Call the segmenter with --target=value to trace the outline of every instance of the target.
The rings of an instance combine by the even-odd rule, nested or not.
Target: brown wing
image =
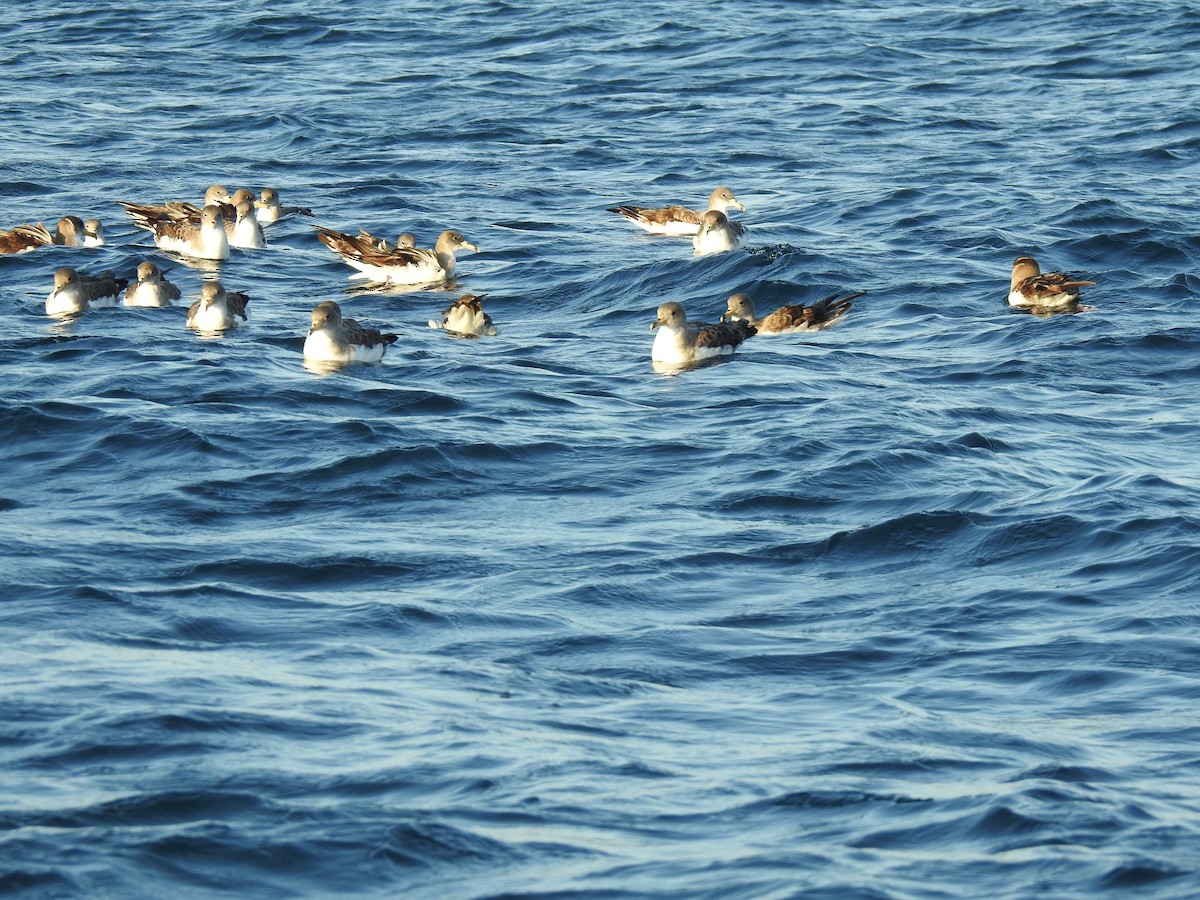
[[[662,208],[648,208],[629,205],[622,205],[608,210],[632,219],[640,219],[654,224],[665,225],[671,222],[680,222],[700,226],[702,219],[701,214],[682,206],[669,206]]]
[[[1080,287],[1094,285],[1093,281],[1075,279],[1063,273],[1051,272],[1032,276],[1024,280],[1017,286],[1017,290],[1027,299],[1036,304],[1038,300],[1064,293],[1071,294],[1078,294]]]
[[[117,295],[128,286],[129,280],[106,275],[94,277],[83,275],[79,275],[81,292],[88,301],[111,295]]]
[[[865,295],[866,292],[859,292],[840,297],[838,291],[818,301],[810,306],[806,315],[810,324],[816,325],[832,323],[846,314],[853,305],[853,301]]]
[[[18,253],[38,245],[30,244],[28,240],[14,231],[8,230],[0,230],[0,253],[5,255]]]
[[[360,344],[367,347],[372,347],[382,343],[389,346],[398,339],[398,335],[394,333],[382,333],[378,329],[362,327],[355,319],[342,319],[342,329],[349,342],[355,344]]]
[[[782,307],[764,318],[761,323],[762,331],[781,331],[794,328],[806,328],[814,330],[834,323],[847,313],[857,298],[863,296],[866,292],[859,292],[839,298],[839,293],[832,294],[810,305],[790,305]]]
[[[358,253],[358,243],[363,238],[353,236],[318,226],[318,240],[335,252],[342,255]],[[364,237],[371,237],[367,233],[363,232]]]
[[[386,240],[376,237],[362,228],[359,235],[351,235],[318,226],[318,240],[340,255],[361,259],[364,254],[371,253],[390,252],[391,249]]]
[[[154,232],[164,223],[181,224],[198,224],[201,219],[201,210],[192,204],[182,201],[174,201],[162,204],[137,204],[124,201],[116,201],[123,208],[136,226]]]
[[[365,229],[360,228],[358,237],[374,246],[377,250],[384,251],[389,250],[391,246],[385,238],[380,238],[373,235]]]
[[[709,347],[736,346],[757,332],[757,328],[740,321],[725,323],[693,323],[698,330],[696,344],[701,347]]]
[[[135,223],[159,236],[164,236],[183,241],[193,240],[201,223],[192,221],[169,219],[151,220],[144,224],[140,224],[135,219]]]
[[[226,306],[231,315],[240,317],[244,319],[248,318],[246,308],[250,298],[243,292],[238,292],[226,291]]]
[[[13,231],[28,238],[32,242],[42,245],[54,244],[54,235],[44,224],[40,222],[35,225],[25,224],[19,225],[14,227]]]
[[[780,308],[766,316],[760,322],[761,329],[765,332],[781,331],[806,325],[804,314],[809,308],[802,305],[788,305]]]
[[[36,225],[24,224],[16,226],[10,231],[0,230],[0,254],[13,254],[53,243],[53,236],[42,223]]]
[[[436,255],[431,251],[420,248],[400,247],[387,246],[385,250],[379,246],[388,243],[365,232],[359,235],[350,235],[318,226],[318,240],[343,257],[351,258],[370,265],[381,266],[404,266],[431,260],[436,261]]]

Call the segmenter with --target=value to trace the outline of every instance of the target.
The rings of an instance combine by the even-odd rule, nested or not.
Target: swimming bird
[[[382,359],[387,347],[398,339],[398,335],[361,326],[356,320],[342,317],[340,306],[335,301],[323,301],[314,308],[311,315],[311,326],[304,343],[303,354],[306,359],[324,362],[344,363],[355,362],[376,362]]]
[[[720,321],[743,321],[755,327],[759,334],[780,334],[816,331],[831,326],[841,319],[851,308],[853,300],[863,296],[865,292],[854,293],[840,298],[839,291],[809,305],[786,305],[763,317],[757,317],[752,299],[746,293],[735,293],[728,298],[726,311]]]
[[[138,213],[129,205],[122,203],[129,213],[135,225],[148,231],[154,236],[155,243],[160,249],[172,251],[200,259],[219,260],[227,259],[229,255],[229,241],[224,219],[218,206],[214,204],[205,205],[197,220],[169,217],[161,218]]]
[[[241,249],[262,249],[266,247],[266,243],[263,228],[257,217],[256,208],[252,201],[244,199],[238,202],[235,208],[235,216],[233,220],[224,219],[229,246]]]
[[[493,335],[497,333],[491,318],[482,308],[481,301],[485,295],[465,294],[443,311],[441,320],[429,320],[429,327],[443,329],[449,332],[467,336]]]
[[[659,208],[653,208],[628,205],[621,205],[607,210],[621,215],[636,225],[653,234],[680,236],[695,236],[700,229],[703,213],[686,207],[675,205]],[[726,187],[718,187],[711,192],[707,209],[724,213],[731,207],[745,211],[745,206],[735,198],[731,190]]]
[[[318,240],[339,255],[344,262],[358,270],[358,274],[350,275],[351,279],[361,278],[394,284],[410,285],[432,283],[450,278],[454,274],[456,252],[466,248],[478,252],[479,247],[468,242],[457,230],[442,231],[433,250],[399,246],[381,250],[379,239],[367,234],[351,235],[318,226]]]
[[[310,217],[314,215],[311,209],[305,207],[289,206],[281,206],[278,193],[274,188],[262,188],[259,199],[255,201],[258,221],[264,225],[272,224],[285,216],[298,215]]]
[[[1095,285],[1094,281],[1080,280],[1066,274],[1057,272],[1042,273],[1036,261],[1032,257],[1023,256],[1016,259],[1013,264],[1008,301],[1011,306],[1023,308],[1055,309],[1068,307],[1080,301],[1080,287]]]
[[[70,247],[95,247],[104,245],[103,229],[98,219],[90,219],[85,222],[78,216],[70,215],[61,218],[56,225],[55,231],[52,235],[41,223],[32,227],[38,230],[45,243]]]
[[[154,262],[146,260],[140,263],[137,268],[137,281],[129,286],[125,293],[123,302],[124,306],[139,307],[169,307],[182,296],[179,287],[164,278],[160,269]]]
[[[86,224],[79,216],[69,215],[61,218],[52,233],[43,223],[19,225],[10,230],[0,230],[0,254],[13,254],[25,252],[44,246],[53,245],[71,247],[91,247],[103,245],[103,229],[98,220],[90,218]]]
[[[101,221],[97,218],[90,218],[84,221],[83,236],[83,247],[97,247],[105,245],[104,229]]]
[[[245,189],[240,189],[226,202],[216,202],[206,205],[219,209],[229,246],[241,249],[262,249],[266,247],[265,235],[259,221],[253,193]],[[161,204],[137,204],[117,200],[137,226],[153,232],[164,229],[168,225],[200,227],[204,220],[204,210],[186,201],[172,201]],[[205,198],[219,196],[225,189],[215,184],[209,190]],[[200,258],[226,258],[204,256]]]
[[[119,293],[127,286],[128,280],[114,277],[111,272],[105,272],[98,276],[92,276],[80,273],[70,266],[57,269],[54,276],[54,288],[45,301],[46,312],[50,315],[66,315],[94,309],[117,306]]]
[[[716,323],[688,322],[682,305],[674,301],[661,304],[658,308],[658,319],[650,326],[652,330],[659,329],[652,346],[652,361],[673,364],[689,363],[715,356],[731,354],[744,340],[756,333],[755,327],[744,322]]]
[[[693,240],[696,256],[735,250],[742,246],[745,230],[741,223],[731,222],[722,211],[709,210],[703,216],[700,228]]]
[[[202,285],[200,298],[189,307],[187,326],[203,331],[220,331],[234,328],[248,321],[247,305],[250,299],[244,292],[227,292],[219,281],[209,281]]]

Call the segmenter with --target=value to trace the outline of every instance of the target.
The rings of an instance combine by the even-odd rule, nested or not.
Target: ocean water
[[[1188,3],[662,2],[244,3],[24,3],[6,7],[0,51],[0,227],[76,214],[103,219],[108,245],[0,257],[0,536],[0,895],[27,897],[1175,898],[1200,895],[1200,473],[1197,186],[1200,9]],[[114,201],[198,200],[210,183],[276,189],[317,214],[271,225],[266,251],[234,252],[218,274],[251,298],[248,326],[213,339],[188,331],[184,308],[107,310],[55,322],[41,308],[57,266],[130,274],[142,258],[166,265],[190,302],[211,270],[157,252]],[[722,363],[665,374],[651,366],[649,326],[664,299],[710,321],[737,290],[767,309],[841,290],[868,291],[842,323],[821,333],[753,338]],[[316,241],[312,224],[431,240],[452,226],[481,248],[460,256],[456,283],[425,291],[356,290],[345,265]],[[696,259],[687,241],[648,236],[605,209],[621,202],[700,204],[721,183],[745,202],[750,249]],[[330,298],[355,318],[402,335],[381,363],[316,373],[301,363],[309,310]],[[1087,311],[1041,318],[1007,308],[1009,266],[1023,253],[1089,280]],[[453,296],[482,292],[500,334],[466,341],[425,326]]]

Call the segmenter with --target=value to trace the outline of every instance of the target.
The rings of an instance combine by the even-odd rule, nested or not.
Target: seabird
[[[257,216],[253,192],[240,188],[227,202],[221,201],[206,204],[203,209],[185,201],[173,201],[162,204],[136,204],[124,201],[118,201],[136,225],[157,234],[169,230],[167,226],[200,227],[204,222],[204,210],[211,206],[219,210],[229,246],[241,249],[261,249],[266,247],[265,237]],[[223,259],[228,256],[206,256],[173,247],[163,247],[207,259]],[[206,195],[206,199],[218,196],[225,189],[214,184]]]
[[[752,299],[746,293],[735,293],[728,298],[726,312],[721,316],[722,321],[743,321],[755,327],[759,334],[779,334],[816,331],[831,326],[842,318],[851,308],[853,300],[863,296],[865,292],[839,296],[840,292],[830,295],[810,305],[801,304],[784,306],[763,317],[757,317]]]
[[[179,287],[164,278],[158,266],[153,261],[142,261],[137,268],[137,281],[129,286],[125,293],[123,302],[124,306],[141,307],[169,307],[182,296]]]
[[[79,216],[69,215],[61,218],[57,224],[55,231],[50,242],[56,245],[71,247],[78,247],[85,246],[85,238],[86,226]],[[38,228],[42,227],[40,222]]]
[[[715,356],[731,354],[739,344],[757,332],[753,326],[741,321],[717,324],[697,322],[689,323],[683,308],[678,302],[665,302],[658,307],[658,319],[650,325],[651,330],[659,329],[654,341],[651,355],[653,361],[670,364],[685,364]]]
[[[237,327],[248,320],[247,304],[250,298],[243,292],[227,292],[218,280],[202,284],[200,298],[189,307],[187,326],[203,331],[220,331]]]
[[[225,227],[230,247],[242,249],[262,249],[266,247],[265,237],[262,226],[257,217],[256,208],[252,200],[242,199],[237,204],[235,208],[235,215],[233,219],[225,218]]]
[[[669,206],[662,208],[651,208],[628,205],[621,205],[607,210],[621,215],[648,232],[654,234],[677,236],[695,236],[700,229],[703,213],[683,206]],[[726,187],[719,187],[711,192],[707,209],[724,213],[730,206],[745,211],[745,206],[735,198],[731,190]]]
[[[219,207],[214,204],[206,205],[200,212],[199,218],[194,221],[189,218],[161,218],[140,215],[131,204],[123,203],[135,225],[148,231],[154,236],[155,243],[160,249],[178,252],[198,259],[223,260],[229,257],[229,241],[224,220]]]
[[[286,216],[299,215],[310,217],[314,215],[311,209],[305,207],[289,206],[285,207],[281,206],[278,193],[274,188],[262,188],[259,198],[256,202],[258,221],[265,226],[271,224]]]
[[[128,280],[114,277],[111,272],[105,272],[98,276],[91,276],[77,272],[74,268],[64,267],[57,269],[54,276],[54,290],[46,297],[45,308],[48,315],[64,315],[82,312],[88,310],[117,306],[119,293],[127,286]]]
[[[361,278],[394,284],[412,285],[436,282],[450,278],[454,274],[456,252],[466,248],[478,252],[479,247],[468,242],[457,230],[442,231],[433,250],[403,246],[381,249],[380,240],[369,234],[354,236],[318,226],[318,240],[339,255],[343,261],[359,271],[351,279]]]
[[[1080,280],[1066,274],[1057,272],[1042,273],[1036,261],[1032,257],[1023,256],[1016,259],[1013,264],[1008,301],[1011,306],[1020,308],[1057,309],[1069,307],[1080,301],[1080,287],[1094,285],[1094,281]]]
[[[90,218],[83,222],[83,247],[97,247],[105,245],[104,230],[101,221],[97,218]]]
[[[724,252],[737,249],[742,246],[745,230],[741,223],[731,222],[722,211],[710,210],[704,214],[700,227],[693,240],[696,256]]]
[[[16,254],[50,245],[73,247],[91,247],[104,245],[102,229],[98,219],[89,219],[86,224],[79,216],[69,215],[61,218],[52,233],[43,223],[19,225],[10,230],[0,230],[0,254]]]
[[[361,326],[356,320],[342,317],[340,307],[335,301],[323,301],[314,308],[311,315],[311,326],[304,343],[303,354],[306,359],[332,363],[375,362],[381,360],[387,347],[398,339],[398,335]]]
[[[429,320],[429,327],[441,329],[457,334],[470,336],[493,335],[497,333],[491,318],[483,309],[481,302],[485,295],[465,294],[443,311],[441,320]]]

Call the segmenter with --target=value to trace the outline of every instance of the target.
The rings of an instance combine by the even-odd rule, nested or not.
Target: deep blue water
[[[7,7],[0,51],[0,227],[74,213],[106,222],[108,246],[0,257],[0,535],[0,893],[25,897],[493,897],[879,898],[1188,897],[1200,893],[1200,473],[1197,185],[1200,12],[1194,4],[793,2],[315,3],[28,3]],[[459,341],[424,325],[455,292],[358,292],[303,218],[273,225],[266,252],[233,252],[220,277],[251,296],[249,325],[215,340],[188,331],[183,309],[110,309],[55,323],[41,309],[58,265],[130,273],[140,259],[158,259],[193,300],[206,273],[160,255],[113,202],[197,199],[212,182],[278,190],[332,228],[432,238],[453,226],[482,248],[459,257],[458,290],[485,293],[499,336]],[[648,359],[655,306],[670,298],[709,320],[741,289],[766,309],[843,289],[869,291],[842,323],[822,333],[751,340],[726,362],[664,377]],[[620,202],[698,203],[719,183],[745,201],[750,250],[695,259],[686,241],[648,237],[604,209]],[[323,299],[402,336],[381,364],[314,374],[300,357],[309,310]],[[1022,253],[1092,280],[1086,312],[1042,318],[1010,311],[1005,301],[1011,260]]]

